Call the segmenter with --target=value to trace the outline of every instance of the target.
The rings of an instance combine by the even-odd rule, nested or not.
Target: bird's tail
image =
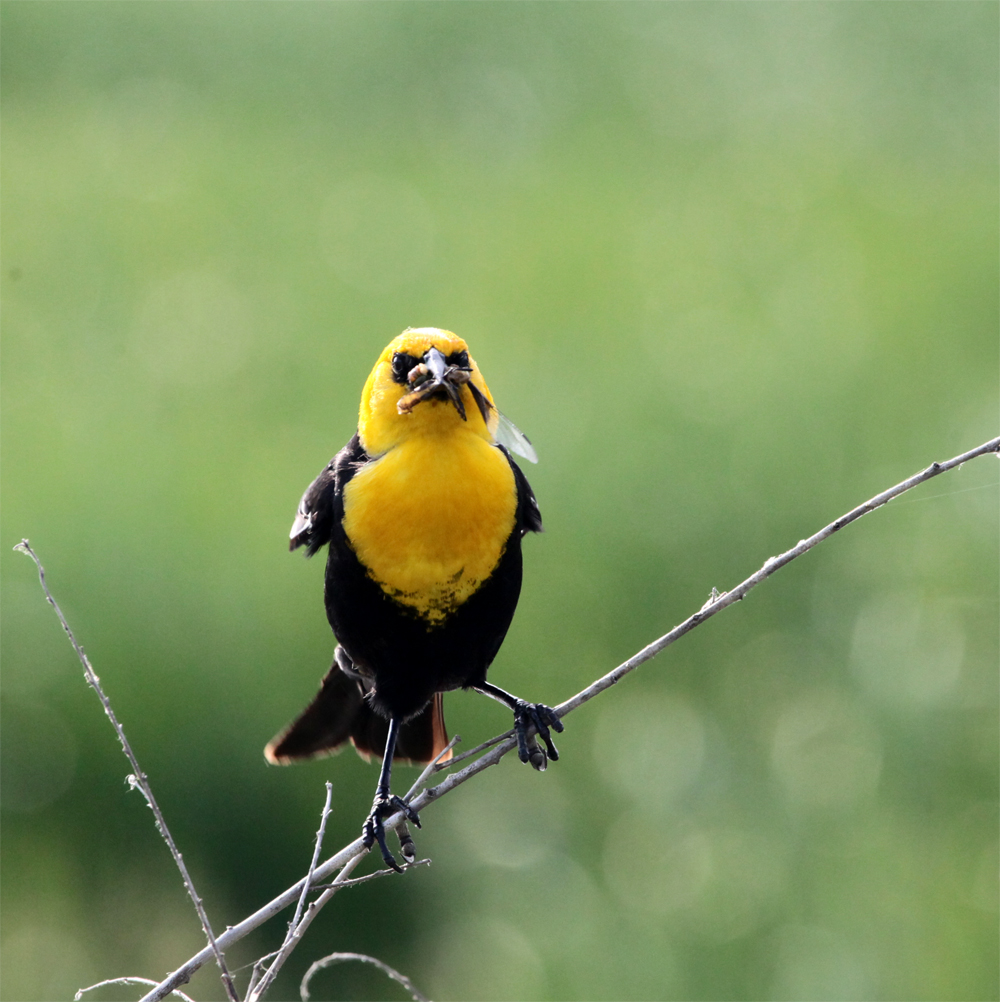
[[[297,719],[266,746],[264,756],[271,764],[284,764],[336,753],[348,739],[366,762],[372,757],[382,759],[388,730],[388,722],[373,711],[365,698],[366,688],[362,679],[344,672],[336,658],[315,698]],[[400,728],[393,762],[418,764],[429,762],[442,752],[448,742],[443,713],[443,694],[436,693],[426,708]],[[450,750],[442,760],[452,758]]]

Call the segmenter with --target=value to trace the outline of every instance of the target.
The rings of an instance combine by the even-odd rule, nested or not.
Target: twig
[[[323,841],[325,829],[330,812],[332,793],[332,783],[327,780],[325,802],[322,810],[319,828],[316,834],[315,845],[310,864],[292,920],[289,924],[285,939],[278,951],[268,955],[277,957],[260,982],[258,987],[255,982],[264,959],[255,964],[247,992],[247,1000],[259,998],[267,989],[273,981],[278,969],[284,961],[285,951],[295,934],[309,892],[311,888]]]
[[[441,766],[441,760],[451,749],[461,741],[460,735],[456,734],[435,758],[431,760],[417,778],[403,799],[408,802],[417,792],[422,786],[426,779]]]
[[[302,938],[315,917],[325,905],[342,887],[349,873],[359,864],[364,853],[360,853],[347,861],[334,881],[318,898],[311,902],[299,922],[291,929],[278,953],[253,993],[247,995],[247,1002],[258,1002],[270,987],[283,965]]]
[[[263,972],[264,967],[269,960],[277,955],[279,951],[275,950],[263,956],[253,963],[253,967],[247,990],[247,997],[251,996]]]
[[[291,935],[301,916],[317,864],[323,841],[325,829],[330,812],[332,793],[332,783],[328,780],[325,785],[326,789],[326,796],[324,806],[321,813],[320,825],[316,835],[315,846],[312,858],[298,903],[292,920],[289,925],[287,940]]]
[[[484,742],[479,745],[460,754],[445,762],[436,763],[434,767],[435,771],[442,771],[450,768],[459,762],[472,757],[480,752],[485,750],[514,735],[515,731],[511,729]]]
[[[35,563],[46,599],[53,608],[83,667],[86,681],[96,693],[115,730],[124,752],[134,771],[128,778],[129,785],[140,790],[153,813],[156,826],[167,845],[181,874],[188,893],[193,903],[212,952],[220,969],[227,995],[232,1002],[239,1002],[239,998],[224,959],[223,953],[213,932],[201,899],[197,893],[182,856],[173,839],[163,815],[156,801],[146,775],[141,769],[138,760],[87,656],[75,637],[62,611],[49,590],[43,566],[27,540],[23,540],[12,549],[29,556]]]
[[[361,877],[353,878],[337,882],[337,886],[341,888],[366,883],[382,877],[394,876],[396,872],[388,868],[376,870]],[[419,860],[414,860],[406,864],[406,868],[422,865],[430,865],[432,861],[429,857]],[[313,889],[318,890],[324,890],[334,886],[334,884],[313,884]]]
[[[726,607],[741,599],[754,587],[777,570],[851,522],[885,504],[913,487],[982,455],[1000,452],[1000,438],[996,438],[944,463],[936,463],[852,510],[790,550],[765,562],[761,569],[729,592],[713,595],[699,611],[611,672],[555,708],[559,716],[564,716],[618,681],[626,674],[653,657],[676,640]],[[414,809],[421,810],[480,772],[499,762],[517,743],[509,734],[482,756],[463,769],[446,777],[438,786],[426,788],[412,803]],[[304,883],[304,878],[242,922],[226,931],[219,940],[221,946],[226,947],[242,938],[296,900]],[[155,1002],[166,997],[173,988],[188,981],[193,973],[212,956],[207,947],[191,958],[140,1001]],[[360,837],[315,869],[315,878],[323,879],[366,851]],[[385,820],[386,827],[393,827],[402,820],[402,811]]]
[[[300,985],[300,993],[302,1002],[309,1002],[310,996],[308,988],[312,977],[321,970],[333,964],[349,961],[358,961],[370,964],[382,970],[386,975],[400,984],[411,996],[414,1002],[430,1002],[427,998],[417,989],[408,978],[376,958],[364,954],[342,952],[331,954],[313,963],[307,971]]]
[[[686,633],[731,604],[744,598],[749,591],[786,564],[814,547],[844,527],[916,486],[982,455],[1000,452],[1000,436],[943,463],[932,463],[929,467],[881,493],[855,508],[787,551],[766,561],[762,568],[731,590],[710,601],[696,613],[612,671],[570,699],[554,708],[560,718],[614,684],[641,664],[649,660]]]
[[[74,1002],[79,1002],[85,993],[107,986],[120,984],[129,985],[137,984],[148,985],[156,985],[156,982],[145,978],[128,976],[118,978],[105,980],[77,991],[74,996]],[[179,990],[175,988],[171,994],[175,995],[185,1002],[195,1002],[191,998]]]
[[[225,949],[241,939],[292,904],[297,901],[305,881],[304,877],[236,925],[228,928],[218,939],[220,946]],[[195,972],[212,957],[211,950],[205,948],[182,965],[139,1002],[158,1002],[166,997],[175,986],[187,983]],[[314,880],[322,880],[341,869],[346,862],[367,853],[360,836],[315,869]]]

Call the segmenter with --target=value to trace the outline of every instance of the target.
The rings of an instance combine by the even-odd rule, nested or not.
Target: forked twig
[[[291,950],[290,944],[295,940],[306,899],[311,888],[321,849],[331,805],[332,793],[332,782],[326,781],[326,795],[311,861],[294,914],[281,947],[275,953],[275,959],[261,979],[259,985],[255,985],[255,979],[260,969],[261,962],[255,965],[247,993],[248,1001],[262,996],[270,986]]]
[[[78,642],[63,613],[53,597],[48,587],[43,566],[27,540],[23,540],[12,549],[30,556],[36,565],[41,585],[47,600],[53,608],[83,667],[86,681],[96,693],[115,730],[124,752],[134,771],[128,778],[129,785],[139,789],[153,813],[156,826],[167,845],[182,876],[183,881],[197,913],[211,950],[219,967],[226,992],[231,1002],[239,1002],[239,997],[225,962],[222,950],[213,932],[201,899],[197,893],[183,858],[176,845],[154,796],[146,775],[141,769],[136,756],[87,656]]]
[[[273,982],[283,965],[302,938],[315,917],[330,899],[345,885],[348,875],[360,862],[365,853],[358,853],[346,862],[335,880],[319,897],[309,904],[301,918],[295,925],[291,927],[281,948],[257,987],[247,997],[247,1002],[258,1002]]]
[[[396,981],[409,993],[414,1002],[430,1002],[427,998],[416,988],[409,979],[383,962],[371,956],[356,953],[338,952],[329,955],[313,963],[307,971],[300,985],[300,993],[302,1002],[310,1002],[309,984],[313,976],[321,970],[334,964],[349,961],[357,961],[371,964],[384,972],[387,976]]]
[[[228,928],[219,938],[220,945],[224,948],[242,939],[251,932],[297,901],[305,881],[304,877],[236,925]],[[195,972],[213,956],[207,948],[191,958],[143,998],[140,1002],[151,1002],[165,998],[175,986],[187,983]],[[343,868],[345,864],[367,853],[360,836],[316,868],[313,880],[324,880]]]
[[[257,959],[253,964],[250,978],[247,989],[247,997],[251,996],[260,979],[263,974],[266,963],[278,954],[279,950],[274,950]]]

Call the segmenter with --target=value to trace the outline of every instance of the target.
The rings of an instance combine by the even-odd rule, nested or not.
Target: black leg
[[[383,819],[394,811],[401,810],[407,818],[420,827],[418,814],[400,797],[391,795],[390,790],[391,767],[399,726],[399,720],[391,717],[378,784],[372,810],[363,827],[363,841],[366,848],[371,849],[377,841],[386,865],[399,872],[403,871],[389,850],[386,841]],[[407,832],[403,845],[404,857],[415,855],[412,840]]]
[[[558,760],[559,754],[551,739],[549,727],[560,733],[565,728],[552,708],[540,703],[529,703],[485,681],[472,687],[476,690],[504,704],[513,711],[519,757],[522,762],[530,762],[537,769],[545,769],[546,755],[535,746],[533,755],[529,745],[527,730],[532,725],[545,744],[548,758],[554,761]]]

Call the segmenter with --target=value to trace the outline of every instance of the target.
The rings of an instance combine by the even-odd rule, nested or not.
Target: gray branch
[[[271,985],[290,954],[308,927],[302,923],[302,914],[309,891],[312,886],[330,811],[332,795],[332,782],[326,781],[326,795],[311,861],[295,911],[284,940],[280,949],[257,986],[251,981],[247,994],[247,1002],[255,1002],[263,996]],[[343,882],[344,871],[342,871],[335,884]],[[308,910],[312,912],[317,906],[313,902]]]
[[[384,972],[387,976],[396,981],[409,993],[414,1002],[430,1002],[427,998],[417,990],[409,979],[383,962],[371,956],[356,953],[338,952],[329,955],[313,963],[307,971],[300,985],[300,995],[303,1002],[309,1002],[310,998],[309,989],[309,984],[313,976],[321,970],[334,964],[349,961],[357,961],[371,964]]]
[[[75,637],[63,613],[53,597],[48,587],[43,566],[25,538],[13,549],[27,555],[33,560],[37,568],[41,585],[47,600],[53,608],[83,667],[86,680],[98,696],[106,713],[114,728],[124,752],[135,772],[127,778],[131,787],[139,789],[153,813],[157,829],[166,843],[180,872],[187,891],[193,903],[209,945],[210,955],[214,955],[230,1002],[239,1002],[239,997],[225,962],[222,950],[213,932],[201,898],[197,893],[183,858],[176,845],[154,796],[146,774],[141,770],[138,760],[87,656]]]
[[[363,853],[359,853],[347,861],[334,881],[318,898],[309,904],[298,923],[291,927],[285,941],[262,982],[248,997],[247,1002],[259,1002],[275,977],[286,959],[299,943],[314,919],[331,898],[345,885],[348,875],[361,861]]]
[[[1000,453],[1000,436],[945,462],[935,463],[851,510],[814,534],[778,556],[769,558],[759,570],[730,591],[718,594],[713,587],[712,595],[702,608],[668,633],[650,644],[624,663],[554,709],[562,717],[611,686],[637,667],[655,656],[679,638],[723,609],[744,598],[748,592],[778,570],[817,545],[847,525],[891,501],[914,487],[983,455]]]

